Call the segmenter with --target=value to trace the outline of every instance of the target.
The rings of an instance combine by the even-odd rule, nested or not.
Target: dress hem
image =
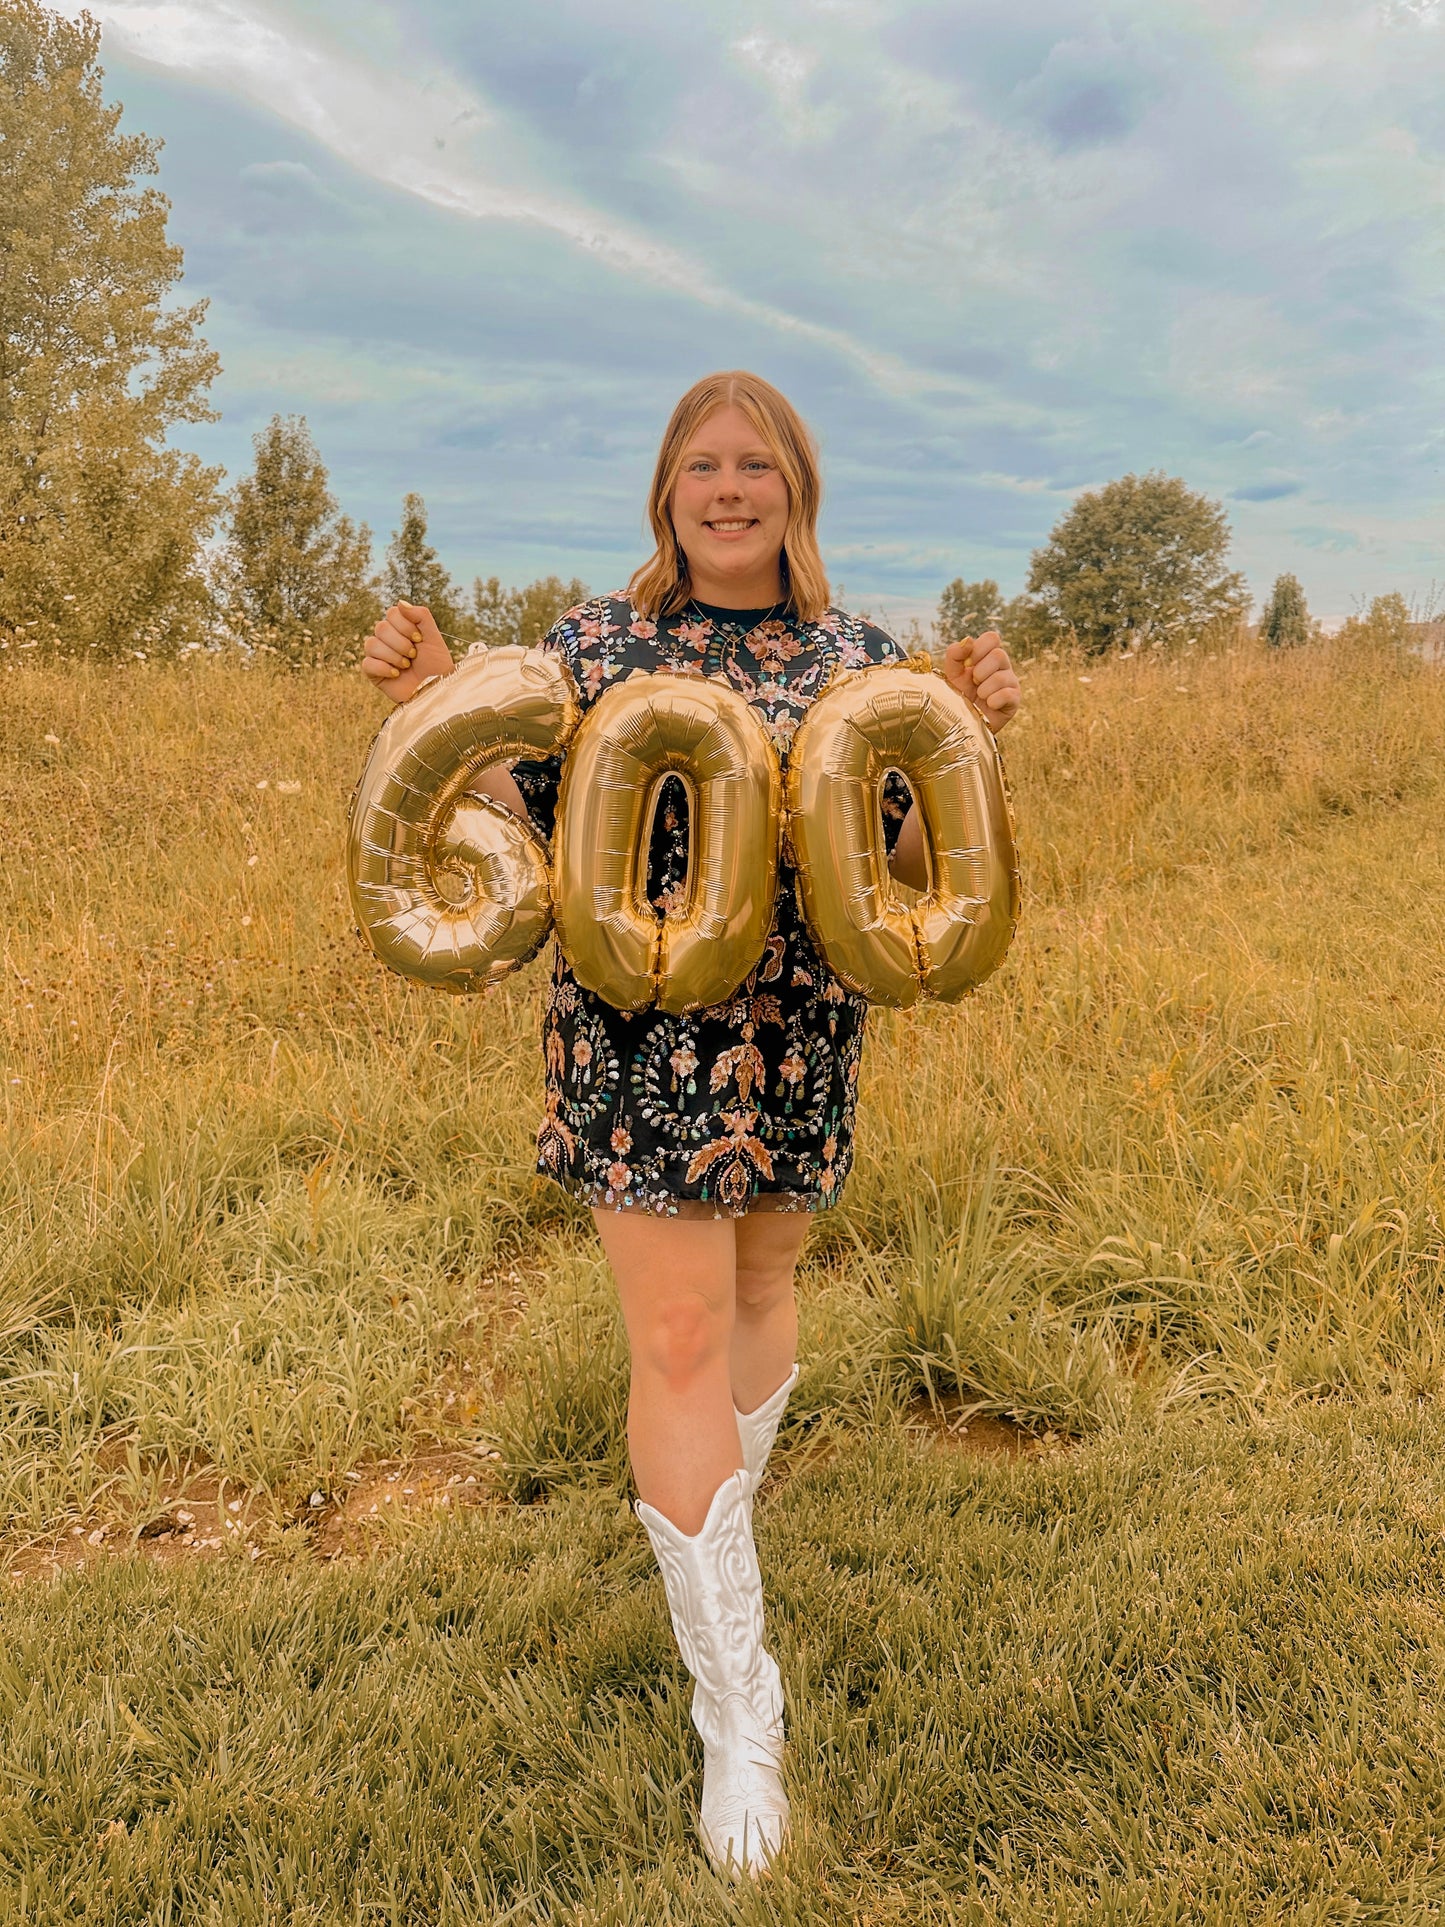
[[[590,1209],[617,1213],[631,1212],[661,1218],[677,1218],[710,1221],[765,1213],[816,1214],[833,1207],[839,1202],[838,1193],[828,1197],[816,1194],[781,1191],[755,1191],[738,1206],[715,1199],[680,1197],[652,1198],[621,1193],[603,1184],[571,1179],[539,1166],[537,1174],[555,1183],[570,1196]]]

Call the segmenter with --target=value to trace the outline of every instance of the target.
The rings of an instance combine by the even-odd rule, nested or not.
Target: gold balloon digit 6
[[[482,990],[537,954],[552,926],[548,852],[536,832],[492,800],[465,794],[483,767],[507,757],[546,757],[566,747],[581,713],[573,681],[562,662],[539,651],[507,646],[462,661],[457,670],[394,711],[377,734],[353,798],[348,823],[347,865],[352,904],[363,937],[383,964],[421,983],[460,993]]]
[[[581,724],[566,760],[558,803],[554,879],[558,939],[581,984],[626,1011],[655,1005],[674,1014],[705,1007],[729,996],[761,958],[770,928],[775,899],[781,780],[777,757],[758,714],[728,685],[671,675],[639,672],[604,692]],[[685,902],[663,918],[655,912],[646,895],[649,835],[659,790],[670,772],[682,778],[689,795],[690,852]]]
[[[818,698],[803,720],[793,743],[786,787],[789,830],[807,919],[831,970],[847,987],[877,1004],[905,1008],[923,995],[949,1002],[977,986],[1003,960],[1018,916],[1019,888],[1012,825],[998,752],[987,726],[967,702],[925,664],[881,665],[846,676]],[[915,907],[903,902],[889,874],[880,803],[883,780],[891,768],[907,778],[923,823],[929,886]]]

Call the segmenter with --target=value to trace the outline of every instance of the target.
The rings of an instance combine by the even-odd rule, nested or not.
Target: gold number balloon
[[[876,1004],[906,1008],[922,995],[950,1002],[978,986],[1003,959],[1018,916],[1019,888],[1012,826],[999,756],[991,733],[976,711],[925,663],[870,667],[843,677],[813,703],[794,738],[786,785],[789,830],[807,919],[829,967],[844,985]],[[922,820],[930,883],[916,906],[905,903],[889,874],[880,803],[883,779],[894,768],[906,777]]]
[[[498,803],[465,794],[484,766],[509,757],[544,757],[564,748],[578,725],[580,707],[570,675],[559,659],[536,650],[505,646],[464,660],[452,674],[423,689],[393,712],[379,731],[353,798],[348,825],[348,871],[353,908],[363,937],[383,964],[417,981],[458,993],[481,990],[537,954],[552,925],[552,907],[547,848],[536,832]]]
[[[554,878],[558,939],[581,984],[626,1011],[652,1006],[675,1014],[705,1007],[730,996],[763,954],[774,908],[780,815],[781,769],[761,719],[740,695],[726,684],[667,674],[639,672],[604,692],[578,729],[565,764],[558,804]],[[661,784],[675,772],[689,792],[690,851],[685,902],[660,918],[646,895],[649,834]]]

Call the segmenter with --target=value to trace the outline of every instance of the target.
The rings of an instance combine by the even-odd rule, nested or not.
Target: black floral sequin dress
[[[538,1168],[591,1206],[668,1215],[735,1216],[756,1209],[815,1210],[836,1202],[851,1164],[856,1090],[867,1009],[824,966],[801,920],[793,870],[783,856],[774,920],[762,961],[729,1001],[689,1015],[620,1011],[581,986],[558,951],[545,1015],[546,1108],[538,1136]],[[562,616],[541,644],[568,662],[585,707],[619,677],[661,667],[725,677],[760,713],[784,764],[797,724],[834,669],[903,660],[901,646],[874,625],[831,610],[818,622],[698,605],[654,624],[621,596],[596,598]],[[650,851],[649,896],[664,913],[685,887],[688,847],[686,791],[672,778],[661,791]],[[538,827],[552,834],[561,760],[519,762],[512,771]],[[891,777],[883,800],[890,849],[910,800],[900,781]]]

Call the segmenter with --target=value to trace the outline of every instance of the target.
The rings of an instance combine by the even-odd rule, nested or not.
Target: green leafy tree
[[[1275,647],[1295,646],[1310,640],[1312,626],[1302,586],[1293,574],[1286,573],[1277,577],[1261,618],[1261,635],[1268,644]]]
[[[1231,533],[1222,507],[1176,478],[1153,472],[1142,476],[1131,474],[1080,496],[1032,558],[1027,588],[1057,628],[1071,629],[1085,648],[1094,654],[1133,640],[1174,641],[1214,622],[1240,619],[1249,603],[1242,576],[1225,569]]]
[[[244,643],[267,651],[294,665],[345,661],[380,611],[370,572],[371,535],[339,512],[325,468],[303,417],[276,416],[254,437],[255,469],[229,492],[229,525],[215,575],[231,631]]]
[[[555,575],[539,579],[521,588],[503,588],[498,578],[476,579],[473,586],[473,617],[478,638],[490,647],[511,644],[533,646],[567,610],[588,598],[588,585],[576,578],[565,581]]]
[[[399,601],[428,607],[446,639],[455,643],[470,643],[478,634],[471,612],[465,608],[455,584],[428,538],[428,519],[424,498],[414,491],[404,497],[402,520],[388,547],[382,581],[382,592],[388,605]]]
[[[157,172],[157,141],[120,132],[121,108],[103,99],[97,22],[83,12],[74,23],[29,0],[6,0],[0,11],[0,640],[41,640],[68,651],[170,650],[201,635],[211,609],[202,549],[215,521],[222,472],[164,444],[172,425],[214,419],[205,396],[219,364],[198,332],[206,304],[169,305],[183,259],[167,238],[168,201],[143,179]]]
[[[1342,626],[1336,639],[1350,644],[1361,644],[1403,651],[1410,645],[1414,628],[1409,605],[1401,592],[1391,592],[1374,598],[1363,615],[1352,616]]]
[[[967,636],[976,636],[998,626],[1005,605],[998,584],[990,578],[975,583],[956,578],[943,589],[939,600],[934,628],[936,641],[942,645]]]

